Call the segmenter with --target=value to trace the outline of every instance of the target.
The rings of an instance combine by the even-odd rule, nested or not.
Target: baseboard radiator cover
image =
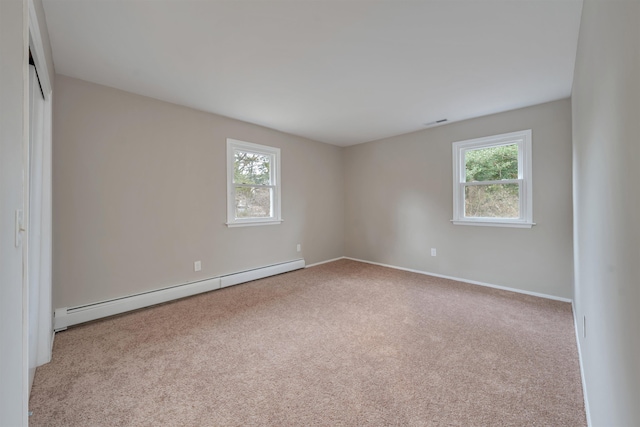
[[[220,277],[221,282],[220,287],[223,288],[234,285],[271,276],[280,274],[299,269],[305,268],[305,263],[304,258],[292,261],[268,266],[245,271]]]
[[[74,307],[56,308],[54,314],[54,331],[60,331],[74,325],[135,310],[194,295],[275,275],[304,268],[305,264],[304,258],[291,261],[267,266],[231,274],[188,283],[105,301]]]

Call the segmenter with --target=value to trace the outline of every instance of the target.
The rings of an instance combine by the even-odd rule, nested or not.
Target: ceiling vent
[[[431,122],[425,123],[423,124],[427,127],[431,127],[440,125],[444,124],[449,120],[447,119],[441,119]]]

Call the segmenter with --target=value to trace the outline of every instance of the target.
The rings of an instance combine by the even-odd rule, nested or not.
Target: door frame
[[[52,103],[53,99],[52,87],[42,39],[42,35],[35,6],[34,0],[25,0],[28,16],[28,50],[31,54],[41,87],[44,100],[43,144],[51,150],[52,146]],[[29,278],[28,274],[29,266],[29,227],[23,227],[27,228],[22,237],[22,287],[23,301],[22,338],[23,354],[22,375],[23,381],[22,396],[26,412],[28,412],[28,404],[30,392],[29,371]],[[24,66],[26,76],[25,81],[26,102],[24,116],[25,129],[23,143],[23,220],[26,226],[29,216],[30,186],[29,165],[30,129],[29,104],[31,97],[29,93],[29,57],[26,56]],[[37,339],[48,344],[50,361],[53,342],[53,318],[50,318],[50,331]],[[43,173],[43,186],[52,186],[51,166],[49,166],[45,177]],[[46,289],[41,289],[40,293],[51,299],[51,283],[49,282]],[[47,229],[42,232],[52,233],[52,224],[48,224]],[[51,246],[46,249],[51,255]],[[23,419],[28,425],[28,416]],[[51,244],[52,238],[47,243]]]

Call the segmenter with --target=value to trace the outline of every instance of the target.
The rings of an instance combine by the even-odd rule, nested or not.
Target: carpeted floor
[[[569,304],[345,260],[338,261],[221,290],[69,329],[56,335],[52,362],[37,369],[30,402],[31,426],[206,426],[250,425],[297,426],[506,426],[586,426],[571,308]]]

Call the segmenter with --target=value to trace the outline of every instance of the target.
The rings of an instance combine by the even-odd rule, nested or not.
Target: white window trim
[[[456,142],[452,143],[453,173],[453,218],[451,222],[456,225],[490,226],[505,227],[530,228],[534,225],[532,211],[532,130],[527,130]],[[518,179],[502,181],[498,183],[517,183],[520,187],[520,218],[509,219],[505,218],[470,218],[464,216],[465,203],[464,198],[464,186],[475,184],[466,183],[466,170],[464,162],[464,153],[468,150],[509,144],[518,144]],[[482,182],[486,185],[491,182]]]
[[[280,149],[263,145],[227,138],[227,219],[226,226],[231,227],[256,226],[267,225],[274,225],[282,223],[281,212],[281,191],[280,168]],[[240,150],[272,156],[272,164],[271,169],[274,189],[273,194],[273,216],[266,218],[243,218],[239,219],[235,218],[235,186],[233,182],[234,174],[235,157],[234,150]]]

